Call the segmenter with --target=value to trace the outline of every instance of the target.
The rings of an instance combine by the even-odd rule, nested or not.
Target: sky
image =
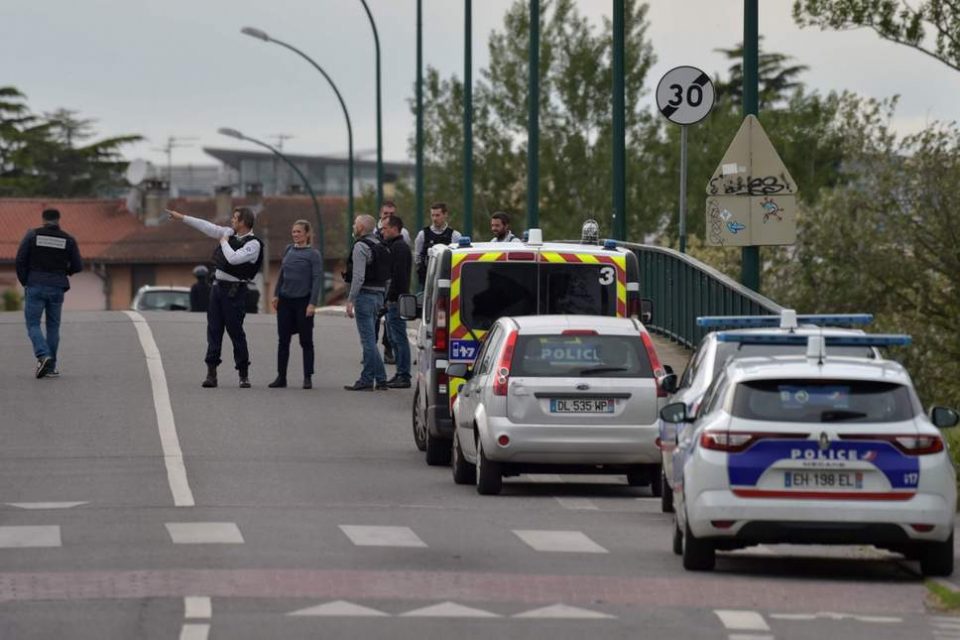
[[[245,144],[216,134],[218,127],[232,127],[249,136],[276,143],[276,134],[288,135],[283,148],[292,153],[346,155],[346,122],[334,94],[317,70],[288,50],[240,34],[241,27],[253,26],[304,51],[326,70],[342,92],[352,119],[356,154],[373,159],[376,153],[375,51],[372,31],[360,0],[113,0],[0,0],[0,86],[12,84],[28,96],[28,105],[35,113],[67,108],[94,120],[99,136],[138,133],[149,139],[126,148],[125,156],[165,165],[168,138],[178,138],[171,156],[174,164],[216,164],[202,146],[237,147]],[[960,73],[921,53],[883,41],[867,30],[836,32],[797,28],[791,17],[792,0],[760,0],[760,27],[765,50],[785,53],[811,68],[802,78],[809,88],[823,93],[846,90],[881,99],[899,94],[902,98],[892,126],[900,133],[910,133],[933,121],[960,121]],[[650,37],[658,60],[648,76],[648,95],[642,104],[652,106],[652,94],[660,77],[674,66],[690,65],[725,76],[729,63],[714,49],[731,48],[742,39],[742,0],[649,0]],[[384,160],[409,159],[408,140],[416,124],[407,103],[413,95],[416,72],[416,0],[367,0],[380,32]],[[459,0],[423,0],[424,65],[436,66],[443,76],[463,76],[464,3]],[[478,0],[473,3],[473,59],[475,79],[488,60],[487,39],[514,0]],[[578,9],[599,27],[604,16],[612,16],[612,0],[577,0]]]

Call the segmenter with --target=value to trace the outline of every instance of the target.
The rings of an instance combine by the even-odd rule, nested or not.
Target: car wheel
[[[653,497],[658,497],[662,498],[663,494],[663,476],[662,467],[658,466],[650,472],[650,486]]]
[[[715,566],[716,549],[710,540],[696,538],[692,533],[689,526],[689,520],[686,520],[682,544],[682,549],[683,565],[684,569],[691,571],[712,571]]]
[[[662,472],[659,480],[661,487],[660,493],[661,503],[661,511],[664,513],[674,513],[674,498],[673,491],[666,480],[665,476]]]
[[[683,554],[683,536],[676,518],[674,520],[674,530],[672,544],[672,549],[674,554],[680,556]]]
[[[647,486],[651,484],[647,470],[637,470],[639,471],[627,472],[627,482],[630,487],[640,487]]]
[[[452,449],[450,440],[435,437],[430,433],[429,429],[426,429],[426,446],[425,448],[427,464],[431,466],[443,466],[450,465]]]
[[[498,495],[502,489],[502,476],[499,463],[488,461],[483,450],[482,443],[478,440],[477,444],[476,477],[476,484],[477,492],[482,495]]]
[[[420,391],[418,386],[413,398],[412,413],[412,426],[414,439],[417,449],[421,451],[426,451],[426,426],[424,418],[420,410],[419,396]]]
[[[920,550],[919,556],[921,571],[925,576],[936,576],[943,577],[952,575],[954,568],[954,536],[952,532],[950,536],[945,542],[933,542],[924,544]]]
[[[456,430],[454,434],[451,465],[454,483],[462,485],[471,484],[475,482],[476,467],[464,459],[460,443],[459,430]]]

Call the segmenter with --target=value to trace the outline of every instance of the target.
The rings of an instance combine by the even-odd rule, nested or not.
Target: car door
[[[492,363],[496,357],[504,330],[500,323],[494,325],[486,336],[473,368],[473,376],[460,390],[460,416],[463,430],[460,435],[461,448],[471,459],[475,459],[474,419],[478,412],[485,412],[486,408],[488,384]]]

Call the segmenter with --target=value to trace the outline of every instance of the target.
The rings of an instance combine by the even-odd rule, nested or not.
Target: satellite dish
[[[140,184],[146,177],[148,169],[148,163],[144,160],[139,158],[130,162],[125,172],[125,177],[129,184],[135,186]]]

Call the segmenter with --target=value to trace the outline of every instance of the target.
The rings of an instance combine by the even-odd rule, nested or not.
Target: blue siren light
[[[784,323],[785,317],[776,315],[765,315],[761,316],[703,316],[697,318],[697,325],[706,328],[757,328],[776,327],[789,328],[793,323]],[[800,325],[831,326],[844,326],[865,325],[871,323],[875,317],[871,314],[863,313],[861,314],[799,314],[795,315],[796,323]]]
[[[775,333],[766,334],[762,333],[748,334],[720,332],[716,337],[719,342],[747,344],[796,345],[806,345],[809,337],[822,337],[826,346],[866,346],[875,347],[906,346],[912,343],[911,336],[903,334],[885,334],[829,336],[785,334]]]
[[[472,241],[471,237],[467,236],[462,236],[459,238],[458,245],[460,247],[467,247],[471,246]]]

